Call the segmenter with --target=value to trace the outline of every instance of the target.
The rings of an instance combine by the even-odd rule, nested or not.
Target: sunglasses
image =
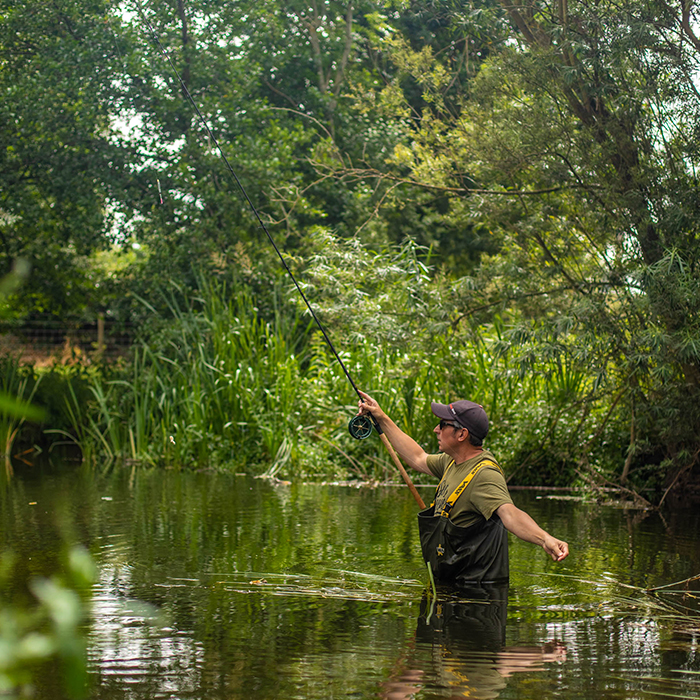
[[[454,422],[443,419],[441,419],[439,423],[439,427],[442,431],[443,430],[448,426],[456,429],[461,429],[464,427]]]

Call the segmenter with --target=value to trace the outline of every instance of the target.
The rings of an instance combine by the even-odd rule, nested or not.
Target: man
[[[440,421],[434,430],[438,440],[439,454],[428,454],[387,416],[376,401],[364,392],[359,392],[364,400],[359,405],[359,414],[371,413],[399,454],[415,471],[440,477],[433,506],[419,513],[419,528],[423,555],[437,580],[463,585],[508,581],[507,529],[521,539],[539,545],[556,561],[562,561],[569,553],[567,543],[553,537],[538,526],[532,518],[513,504],[502,472],[491,453],[483,448],[483,441],[488,432],[489,424],[485,410],[474,402],[463,400],[446,405],[433,402],[430,407]]]

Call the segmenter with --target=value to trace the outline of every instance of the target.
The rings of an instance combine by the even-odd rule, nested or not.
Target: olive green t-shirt
[[[475,475],[465,490],[458,498],[450,514],[450,519],[456,526],[469,527],[480,519],[480,515],[488,520],[502,504],[512,503],[503,474],[496,466],[484,466]],[[460,464],[450,464],[454,461],[445,452],[427,456],[427,465],[431,473],[441,479],[435,494],[435,513],[439,514],[448,498],[461,483],[475,465],[485,459],[495,462],[495,458],[487,449],[478,455]]]

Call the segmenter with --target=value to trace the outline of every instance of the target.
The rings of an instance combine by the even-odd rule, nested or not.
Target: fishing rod
[[[276,253],[284,269],[289,275],[329,348],[341,367],[347,379],[362,403],[364,400],[329,336],[312,307],[305,294],[285,260],[280,250],[225,154],[222,148],[173,62],[170,55],[161,42],[158,35],[146,16],[140,2],[136,0],[136,5],[143,24],[147,27],[156,45],[165,58],[210,139],[215,145],[229,173]],[[421,509],[425,509],[425,505],[388,439],[372,413],[356,415],[349,422],[348,428],[352,437],[359,440],[368,438],[374,429],[389,452],[403,479]]]

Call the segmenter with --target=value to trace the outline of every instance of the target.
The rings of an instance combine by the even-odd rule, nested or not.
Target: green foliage
[[[26,369],[15,359],[8,357],[0,359],[0,443],[5,465],[5,472],[9,477],[12,473],[11,453],[19,432],[26,419],[41,419],[44,411],[32,405],[32,401],[37,385],[30,368]]]
[[[92,400],[86,404],[71,395],[69,403],[74,420],[75,436],[84,451],[105,453],[110,457],[157,463],[208,465],[223,462],[243,468],[247,461],[273,458],[273,472],[294,453],[303,420],[295,406],[296,392],[300,389],[299,362],[293,351],[306,324],[281,315],[276,323],[262,320],[245,292],[229,303],[226,287],[202,280],[198,296],[186,298],[186,306],[181,309],[177,293],[169,297],[170,310],[177,321],[162,328],[144,347],[135,349],[132,362],[109,378],[94,376],[90,385]],[[263,453],[251,447],[261,441]]]
[[[256,224],[158,48],[152,44],[135,2],[118,11],[100,0],[71,0],[63,7],[45,5],[35,13],[31,3],[10,3],[0,14],[1,81],[6,87],[4,103],[7,151],[2,165],[4,198],[0,218],[5,267],[19,254],[31,261],[35,271],[26,290],[12,301],[17,316],[43,312],[80,317],[102,310],[123,320],[140,311],[129,291],[157,302],[158,290],[173,280],[192,287],[191,260],[206,265],[235,264],[239,243],[260,243]],[[439,54],[444,61],[432,71],[444,81],[455,63],[460,78],[449,83],[450,101],[486,54],[486,47],[504,41],[502,18],[492,32],[483,18],[494,16],[494,7],[478,10],[457,4],[436,13],[433,4],[394,7],[374,2],[313,4],[272,0],[231,4],[184,0],[176,13],[169,4],[146,7],[145,12],[263,217],[291,251],[303,251],[313,226],[328,225],[346,238],[361,229],[368,241],[400,243],[408,230],[421,244],[445,243],[447,254],[457,253],[458,228],[439,214],[444,203],[416,189],[399,203],[392,195],[393,183],[376,182],[372,172],[383,165],[411,124],[410,112],[397,122],[396,115],[365,108],[396,73],[397,86],[411,75],[387,58],[401,46],[400,28],[412,43],[430,42],[425,57]],[[139,244],[142,258],[117,280],[108,274],[98,256],[116,240],[128,261],[130,242]],[[352,171],[340,180],[332,175],[338,164]],[[473,262],[484,247],[482,240],[465,258]]]
[[[696,5],[641,2],[508,3],[496,0],[403,3],[205,2],[185,0],[176,7],[151,4],[145,12],[267,224],[289,256],[362,385],[378,387],[399,419],[429,443],[427,396],[478,394],[489,407],[521,478],[626,482],[663,492],[697,470],[700,373],[698,323],[698,119]],[[133,5],[120,12],[97,0],[72,0],[64,6],[7,3],[0,13],[0,82],[5,86],[0,224],[0,264],[23,255],[34,264],[28,288],[11,299],[15,316],[42,310],[88,316],[98,310],[143,327],[159,319],[161,335],[145,335],[129,366],[72,382],[52,411],[85,449],[150,462],[232,460],[262,444],[273,473],[322,470],[344,464],[359,473],[358,450],[342,433],[354,399],[296,304],[279,290],[279,268],[217,153]],[[202,284],[197,275],[236,281],[225,290]],[[327,429],[318,417],[339,404]]]
[[[18,451],[17,444],[30,449],[34,446],[45,446],[56,441],[55,435],[66,435],[67,431],[83,430],[76,422],[72,406],[84,404],[91,393],[90,385],[99,378],[102,370],[77,364],[64,366],[56,365],[40,369],[22,362],[20,357],[8,356],[0,357],[0,391],[4,392],[4,402],[0,404],[0,438],[2,442],[6,474],[12,474],[11,456]]]
[[[64,398],[74,426],[70,431],[89,460],[99,456],[151,464],[210,466],[294,479],[310,476],[392,479],[395,472],[378,440],[357,442],[348,435],[347,422],[356,410],[357,399],[343,371],[288,282],[254,301],[246,288],[199,276],[199,288],[190,294],[180,288],[165,296],[171,312],[157,324],[129,363],[106,374],[88,373],[89,401],[70,394]],[[491,445],[520,482],[572,483],[581,464],[581,444],[575,439],[584,429],[594,434],[603,419],[603,427],[593,442],[611,442],[585,463],[603,469],[622,451],[615,423],[604,417],[607,403],[585,408],[593,382],[571,359],[564,363],[558,351],[540,359],[534,372],[508,350],[507,327],[499,320],[491,327],[467,326],[446,312],[457,289],[430,280],[430,269],[418,260],[414,245],[373,251],[318,230],[303,275],[307,293],[356,385],[374,394],[398,424],[431,451],[435,448],[430,401],[448,401],[467,396],[483,404],[492,418]]]
[[[57,662],[62,673],[67,697],[80,698],[87,694],[87,672],[83,623],[86,608],[81,597],[90,588],[95,576],[94,565],[88,552],[80,546],[74,546],[65,551],[63,564],[65,572],[64,576],[34,577],[26,583],[31,594],[29,601],[24,603],[3,600],[0,606],[0,691],[7,698],[32,698],[38,674],[49,664]],[[6,588],[15,568],[14,556],[6,551],[0,559],[0,586]]]
[[[619,454],[617,468],[594,473],[580,444],[573,461],[591,478],[627,479],[630,467],[642,477],[638,485],[659,487],[667,470],[666,488],[697,467],[697,331],[694,320],[698,214],[696,120],[700,100],[692,77],[697,69],[699,44],[691,25],[697,11],[691,2],[685,10],[649,3],[576,3],[559,4],[558,11],[535,3],[502,4],[512,25],[509,39],[494,46],[466,88],[448,108],[444,62],[424,46],[412,46],[401,37],[389,38],[398,75],[407,74],[420,89],[422,104],[407,80],[388,84],[374,108],[376,114],[410,110],[415,118],[376,177],[402,184],[392,193],[398,202],[415,186],[448,198],[442,218],[462,224],[464,245],[475,231],[487,229],[496,245],[457,296],[461,318],[475,317],[490,322],[493,310],[500,310],[508,328],[499,342],[522,374],[559,363],[587,379],[581,411],[586,422],[598,413],[599,424],[593,435],[601,438],[611,419],[626,408],[630,463]],[[562,425],[557,406],[549,406],[536,422],[543,426]],[[661,475],[651,476],[643,463],[647,457],[660,468]],[[667,48],[677,42],[676,27],[685,35],[672,57]],[[659,466],[658,448],[669,460]]]
[[[84,265],[85,256],[105,244],[109,220],[107,202],[115,193],[123,160],[121,150],[110,140],[109,127],[112,109],[119,101],[119,91],[113,78],[114,63],[121,49],[108,10],[109,4],[98,0],[75,0],[60,6],[47,3],[19,2],[0,2],[0,83],[4,97],[0,106],[0,139],[4,145],[0,153],[0,188],[4,194],[0,206],[0,271],[8,272],[14,260],[21,256],[31,264],[34,271],[20,295],[11,299],[14,311],[19,315],[34,312],[65,313],[95,302],[95,273]]]

